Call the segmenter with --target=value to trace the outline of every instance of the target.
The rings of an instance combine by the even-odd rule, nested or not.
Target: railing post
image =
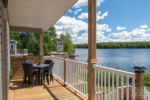
[[[145,67],[139,67],[135,66],[134,68],[135,72],[135,83],[136,81],[135,85],[136,89],[135,90],[135,100],[144,100],[144,74],[145,70],[144,72]]]
[[[66,57],[64,57],[64,85],[65,87],[66,79]]]

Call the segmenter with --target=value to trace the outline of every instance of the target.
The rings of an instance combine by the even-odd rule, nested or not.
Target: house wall
[[[36,56],[27,56],[18,58],[14,57],[11,57],[11,65],[12,75],[12,79],[13,77],[21,67],[22,70],[22,64],[23,64],[25,60],[32,60],[32,63],[38,63],[40,61],[40,57]]]
[[[9,30],[8,17],[8,13],[7,6],[6,4],[6,8],[5,8],[3,3],[1,3],[7,0],[0,0],[0,6],[1,10],[0,8],[1,12],[0,10],[1,16],[1,26],[0,24],[1,30],[1,37],[0,48],[1,46],[0,53],[1,57],[0,58],[1,59],[0,62],[0,72],[1,70],[0,74],[1,72],[0,77],[0,100],[8,100],[8,96],[9,84],[9,80],[10,64],[10,52],[9,47],[10,49],[9,44]]]

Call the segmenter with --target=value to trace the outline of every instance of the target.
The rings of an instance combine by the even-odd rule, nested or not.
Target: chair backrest
[[[54,65],[54,62],[52,60],[51,63],[49,65],[49,74],[52,74],[52,70]]]
[[[29,76],[33,74],[33,65],[31,64],[23,63],[25,64],[21,64],[23,65],[24,73],[25,75]]]
[[[25,60],[24,63],[27,64],[32,64],[32,61],[30,60]]]
[[[44,64],[49,64],[53,61],[51,60],[46,60],[45,59]]]
[[[49,74],[52,74],[52,71],[54,63],[52,60],[45,60],[44,62],[45,64],[49,64],[48,71]]]

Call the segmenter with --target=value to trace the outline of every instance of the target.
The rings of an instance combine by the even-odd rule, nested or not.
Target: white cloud
[[[117,26],[116,29],[117,30],[119,31],[124,30],[127,28],[125,27]]]
[[[141,28],[148,28],[148,25],[140,25],[142,26],[138,26]]]
[[[112,30],[109,26],[108,24],[97,24],[97,42],[107,42],[114,41],[112,42],[127,41],[150,41],[150,30],[147,26],[147,28],[140,28],[140,25],[139,28],[136,28],[130,31],[128,31],[122,30],[121,32],[111,33],[110,32],[112,32]],[[67,16],[63,16],[55,25],[57,34],[58,34],[58,36],[61,34],[65,34],[66,32],[70,33],[70,34],[72,37],[74,43],[87,43],[88,41],[88,23],[85,22],[81,20],[71,17]],[[108,33],[108,32],[110,33],[108,35],[104,34],[107,33]]]
[[[97,24],[97,32],[111,32],[111,29],[108,24]]]
[[[55,25],[56,31],[59,37],[60,34],[65,34],[67,32],[71,34],[72,38],[74,43],[87,43],[88,35],[88,23],[85,22],[81,20],[78,20],[78,19],[67,16],[63,16]],[[97,24],[97,41],[102,40],[103,40],[103,41],[107,39],[108,38],[104,36],[104,33],[107,32],[111,32],[111,27],[110,29],[109,25],[105,24]],[[82,30],[82,34],[81,32]]]
[[[108,11],[104,13],[101,15],[101,11],[100,10],[97,14],[97,21],[104,19],[107,15],[108,17]],[[88,12],[83,12],[85,13],[81,13],[78,17],[80,19],[88,19]]]
[[[150,41],[150,33],[147,33],[150,31],[148,29],[136,28],[130,31],[131,32],[125,31],[124,31],[116,33],[112,33],[108,35],[108,39],[109,38],[114,41]]]
[[[97,21],[104,19],[107,15],[108,16],[109,11],[108,13],[108,11],[104,13],[101,15],[101,11],[100,10],[97,14]]]
[[[80,19],[88,19],[88,13],[82,13],[77,17]]]
[[[83,7],[84,6],[88,6],[88,0],[80,0],[73,6],[76,8]],[[97,6],[100,6],[101,3],[105,1],[103,0],[97,0]]]
[[[76,15],[80,12],[82,11],[81,7],[80,9],[78,9],[73,13]]]
[[[72,13],[73,12],[70,8],[68,11],[68,12]]]
[[[68,32],[72,34],[76,34],[80,32],[81,31],[83,31],[87,29],[87,23],[81,20],[76,20],[78,19],[67,16],[63,16],[55,25],[58,36],[59,35],[63,33],[64,33]]]

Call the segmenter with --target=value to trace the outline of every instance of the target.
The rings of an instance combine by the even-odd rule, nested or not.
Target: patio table
[[[35,68],[35,69],[39,69],[39,75],[38,75],[38,78],[39,78],[39,84],[41,83],[41,85],[43,85],[43,69],[49,66],[49,64],[33,64],[33,68]],[[42,79],[40,80],[40,78]],[[40,81],[41,81],[41,82]]]

